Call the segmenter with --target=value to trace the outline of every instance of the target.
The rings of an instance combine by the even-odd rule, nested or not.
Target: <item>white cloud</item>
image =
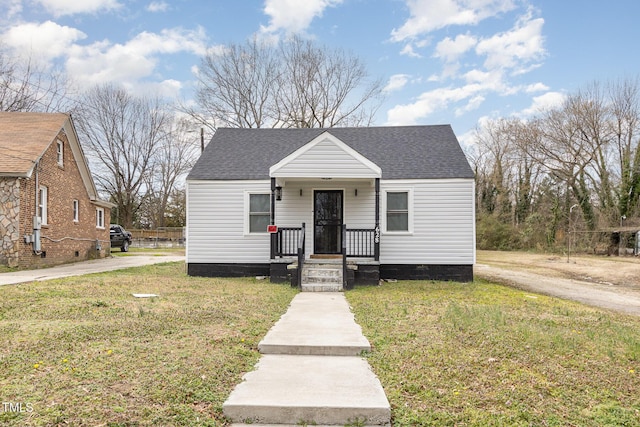
[[[556,105],[564,99],[561,93],[549,91],[549,87],[541,82],[515,84],[512,79],[540,66],[546,55],[543,33],[544,20],[538,16],[536,10],[525,2],[493,0],[406,0],[412,16],[403,25],[392,33],[392,41],[403,42],[402,53],[420,57],[417,41],[425,39],[425,34],[455,25],[475,25],[484,19],[511,11],[525,4],[525,9],[510,14],[512,25],[499,32],[483,33],[486,27],[478,27],[477,33],[461,31],[443,38],[434,46],[431,57],[441,59],[440,70],[430,76],[428,80],[433,86],[409,102],[395,106],[387,111],[387,123],[391,125],[416,124],[439,112],[450,111],[450,115],[461,116],[478,110],[491,98],[530,94],[543,94],[533,98],[532,106],[518,114],[530,114]],[[448,86],[438,88],[438,84]]]
[[[391,92],[399,90],[403,88],[408,82],[410,76],[406,74],[397,74],[391,76],[388,83],[383,90],[386,92]]]
[[[89,85],[107,82],[115,82],[134,85],[141,79],[151,76],[156,71],[159,55],[168,54],[175,54],[185,52],[202,55],[206,52],[205,34],[203,28],[193,31],[189,31],[178,28],[162,30],[159,34],[144,32],[138,35],[124,44],[112,44],[108,41],[97,42],[87,46],[74,45],[70,50],[66,66],[69,74],[73,75],[76,81],[82,85]],[[175,87],[175,82],[169,81],[168,86]]]
[[[553,108],[561,106],[566,99],[566,95],[560,92],[551,91],[544,94],[540,96],[534,97],[531,106],[523,110],[516,115],[520,117],[528,117],[533,115],[538,114]]]
[[[12,48],[20,55],[26,56],[26,59],[48,62],[55,58],[65,55],[74,43],[87,37],[85,33],[77,29],[66,26],[62,26],[51,21],[47,21],[42,23],[27,23],[14,26],[9,29],[2,35],[1,39],[3,43]]]
[[[266,33],[274,33],[279,31],[283,31],[287,33],[300,33],[306,31],[314,18],[322,16],[324,10],[328,7],[334,7],[342,3],[343,0],[307,0],[303,1],[295,0],[265,0],[264,13],[270,17],[270,23],[266,26],[261,26],[261,32]]]
[[[0,2],[0,3],[4,3],[4,7],[6,8],[5,16],[0,18],[0,22],[4,20],[8,21],[12,20],[15,16],[19,16],[23,9],[22,0],[4,0]]]
[[[457,136],[457,138],[461,145],[465,153],[473,152],[476,145],[476,128],[468,130],[468,131]],[[481,117],[478,122],[478,126],[482,126],[481,125],[483,118]]]
[[[401,50],[400,54],[415,58],[419,58],[423,57],[420,54],[416,53],[413,47],[413,45],[409,44],[408,44],[404,46],[405,47]]]
[[[153,1],[146,7],[147,11],[152,12],[165,12],[169,10],[169,4],[163,1]]]
[[[525,92],[530,93],[545,91],[546,91],[550,90],[548,86],[540,82],[535,83],[527,85],[524,90]]]
[[[438,88],[421,94],[415,102],[404,105],[397,105],[387,112],[387,125],[411,125],[416,124],[422,119],[439,110],[445,109],[452,103],[458,102],[475,96],[483,89],[481,85],[475,84],[469,84],[464,86],[456,88],[452,87],[448,88]]]
[[[16,25],[0,35],[0,43],[6,45],[26,60],[30,60],[38,65],[50,66],[56,64],[64,63],[69,77],[80,86],[84,86],[109,82],[115,82],[138,91],[144,88],[152,88],[159,94],[174,95],[182,89],[181,84],[175,80],[163,80],[159,70],[159,66],[162,56],[183,53],[190,53],[196,55],[204,55],[207,50],[205,29],[188,30],[177,28],[165,29],[158,33],[142,32],[125,43],[117,44],[104,40],[83,45],[79,42],[87,38],[86,34],[75,28],[60,25],[51,21],[40,23],[28,23]]]
[[[517,72],[522,70],[529,69],[531,63],[540,60],[545,56],[546,52],[543,45],[544,39],[542,35],[542,28],[545,21],[541,18],[533,19],[530,13],[519,19],[515,26],[510,30],[482,40],[478,44],[475,52],[479,55],[485,55],[486,59],[484,65],[487,69],[504,68],[514,69]]]
[[[35,0],[39,3],[52,14],[57,17],[66,15],[94,13],[113,10],[121,7],[122,5],[116,0]]]
[[[456,109],[455,114],[458,117],[463,115],[468,112],[478,109],[485,101],[485,97],[481,95],[473,96],[464,107]]]
[[[168,79],[160,82],[141,82],[129,83],[125,82],[123,85],[132,93],[137,94],[142,96],[151,94],[170,99],[176,99],[180,96],[180,92],[183,86],[182,82],[172,79]]]
[[[505,93],[503,92],[509,91],[508,86],[504,81],[504,73],[500,70],[496,70],[484,71],[476,69],[467,72],[462,76],[467,84],[479,84],[483,89],[488,90]]]
[[[399,29],[394,29],[391,34],[393,41],[400,42],[452,25],[475,25],[484,19],[515,9],[514,0],[405,0],[411,16]]]
[[[447,62],[453,62],[472,48],[477,44],[477,37],[467,34],[459,34],[454,40],[448,37],[444,39],[437,44],[434,56],[444,59]]]
[[[180,52],[190,52],[199,55],[205,55],[207,48],[205,41],[205,30],[201,27],[194,31],[178,28],[164,29],[159,33],[142,32],[126,44],[127,49],[140,52],[147,54],[154,54],[156,53],[169,54]]]

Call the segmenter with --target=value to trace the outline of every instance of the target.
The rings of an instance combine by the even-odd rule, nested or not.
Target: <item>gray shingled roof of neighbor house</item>
[[[474,174],[451,127],[447,125],[422,126],[335,128],[295,129],[257,129],[219,128],[188,176],[187,180],[256,180],[269,178],[269,168],[324,132],[328,132],[380,167],[383,179],[419,179],[474,178]]]

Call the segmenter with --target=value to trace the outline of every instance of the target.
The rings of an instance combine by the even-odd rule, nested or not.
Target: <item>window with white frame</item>
[[[409,225],[409,191],[390,191],[386,193],[386,230],[389,232],[406,232],[410,230]]]
[[[58,165],[62,167],[64,165],[63,146],[63,141],[59,140],[57,140],[57,161]]]
[[[73,221],[75,222],[79,222],[79,201],[75,199],[73,201]]]
[[[104,229],[105,225],[104,224],[104,209],[102,208],[96,208],[96,227],[102,229]]]
[[[270,194],[248,194],[248,206],[249,204],[247,223],[248,221],[248,233],[267,233],[267,227],[270,222]]]
[[[48,224],[47,212],[48,198],[48,188],[45,186],[40,186],[38,193],[38,216],[41,220],[41,224],[44,225]]]

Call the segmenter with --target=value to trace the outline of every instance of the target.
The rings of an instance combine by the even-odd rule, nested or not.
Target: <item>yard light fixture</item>
[[[275,189],[275,194],[276,200],[281,201],[282,199],[282,187],[280,186],[276,186]]]

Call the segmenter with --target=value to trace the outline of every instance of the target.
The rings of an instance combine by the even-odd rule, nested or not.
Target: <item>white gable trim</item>
[[[270,177],[285,178],[380,178],[382,174],[380,167],[337,138],[327,131],[326,131],[308,143],[274,165],[269,170]],[[295,164],[300,158],[312,151],[320,144],[325,142],[329,142],[348,156],[356,163],[363,167],[358,170],[353,170],[346,174],[337,170],[332,170],[332,164],[331,159],[327,159],[327,164],[317,164],[316,167],[309,168],[307,167],[302,171],[291,170],[291,166]]]

